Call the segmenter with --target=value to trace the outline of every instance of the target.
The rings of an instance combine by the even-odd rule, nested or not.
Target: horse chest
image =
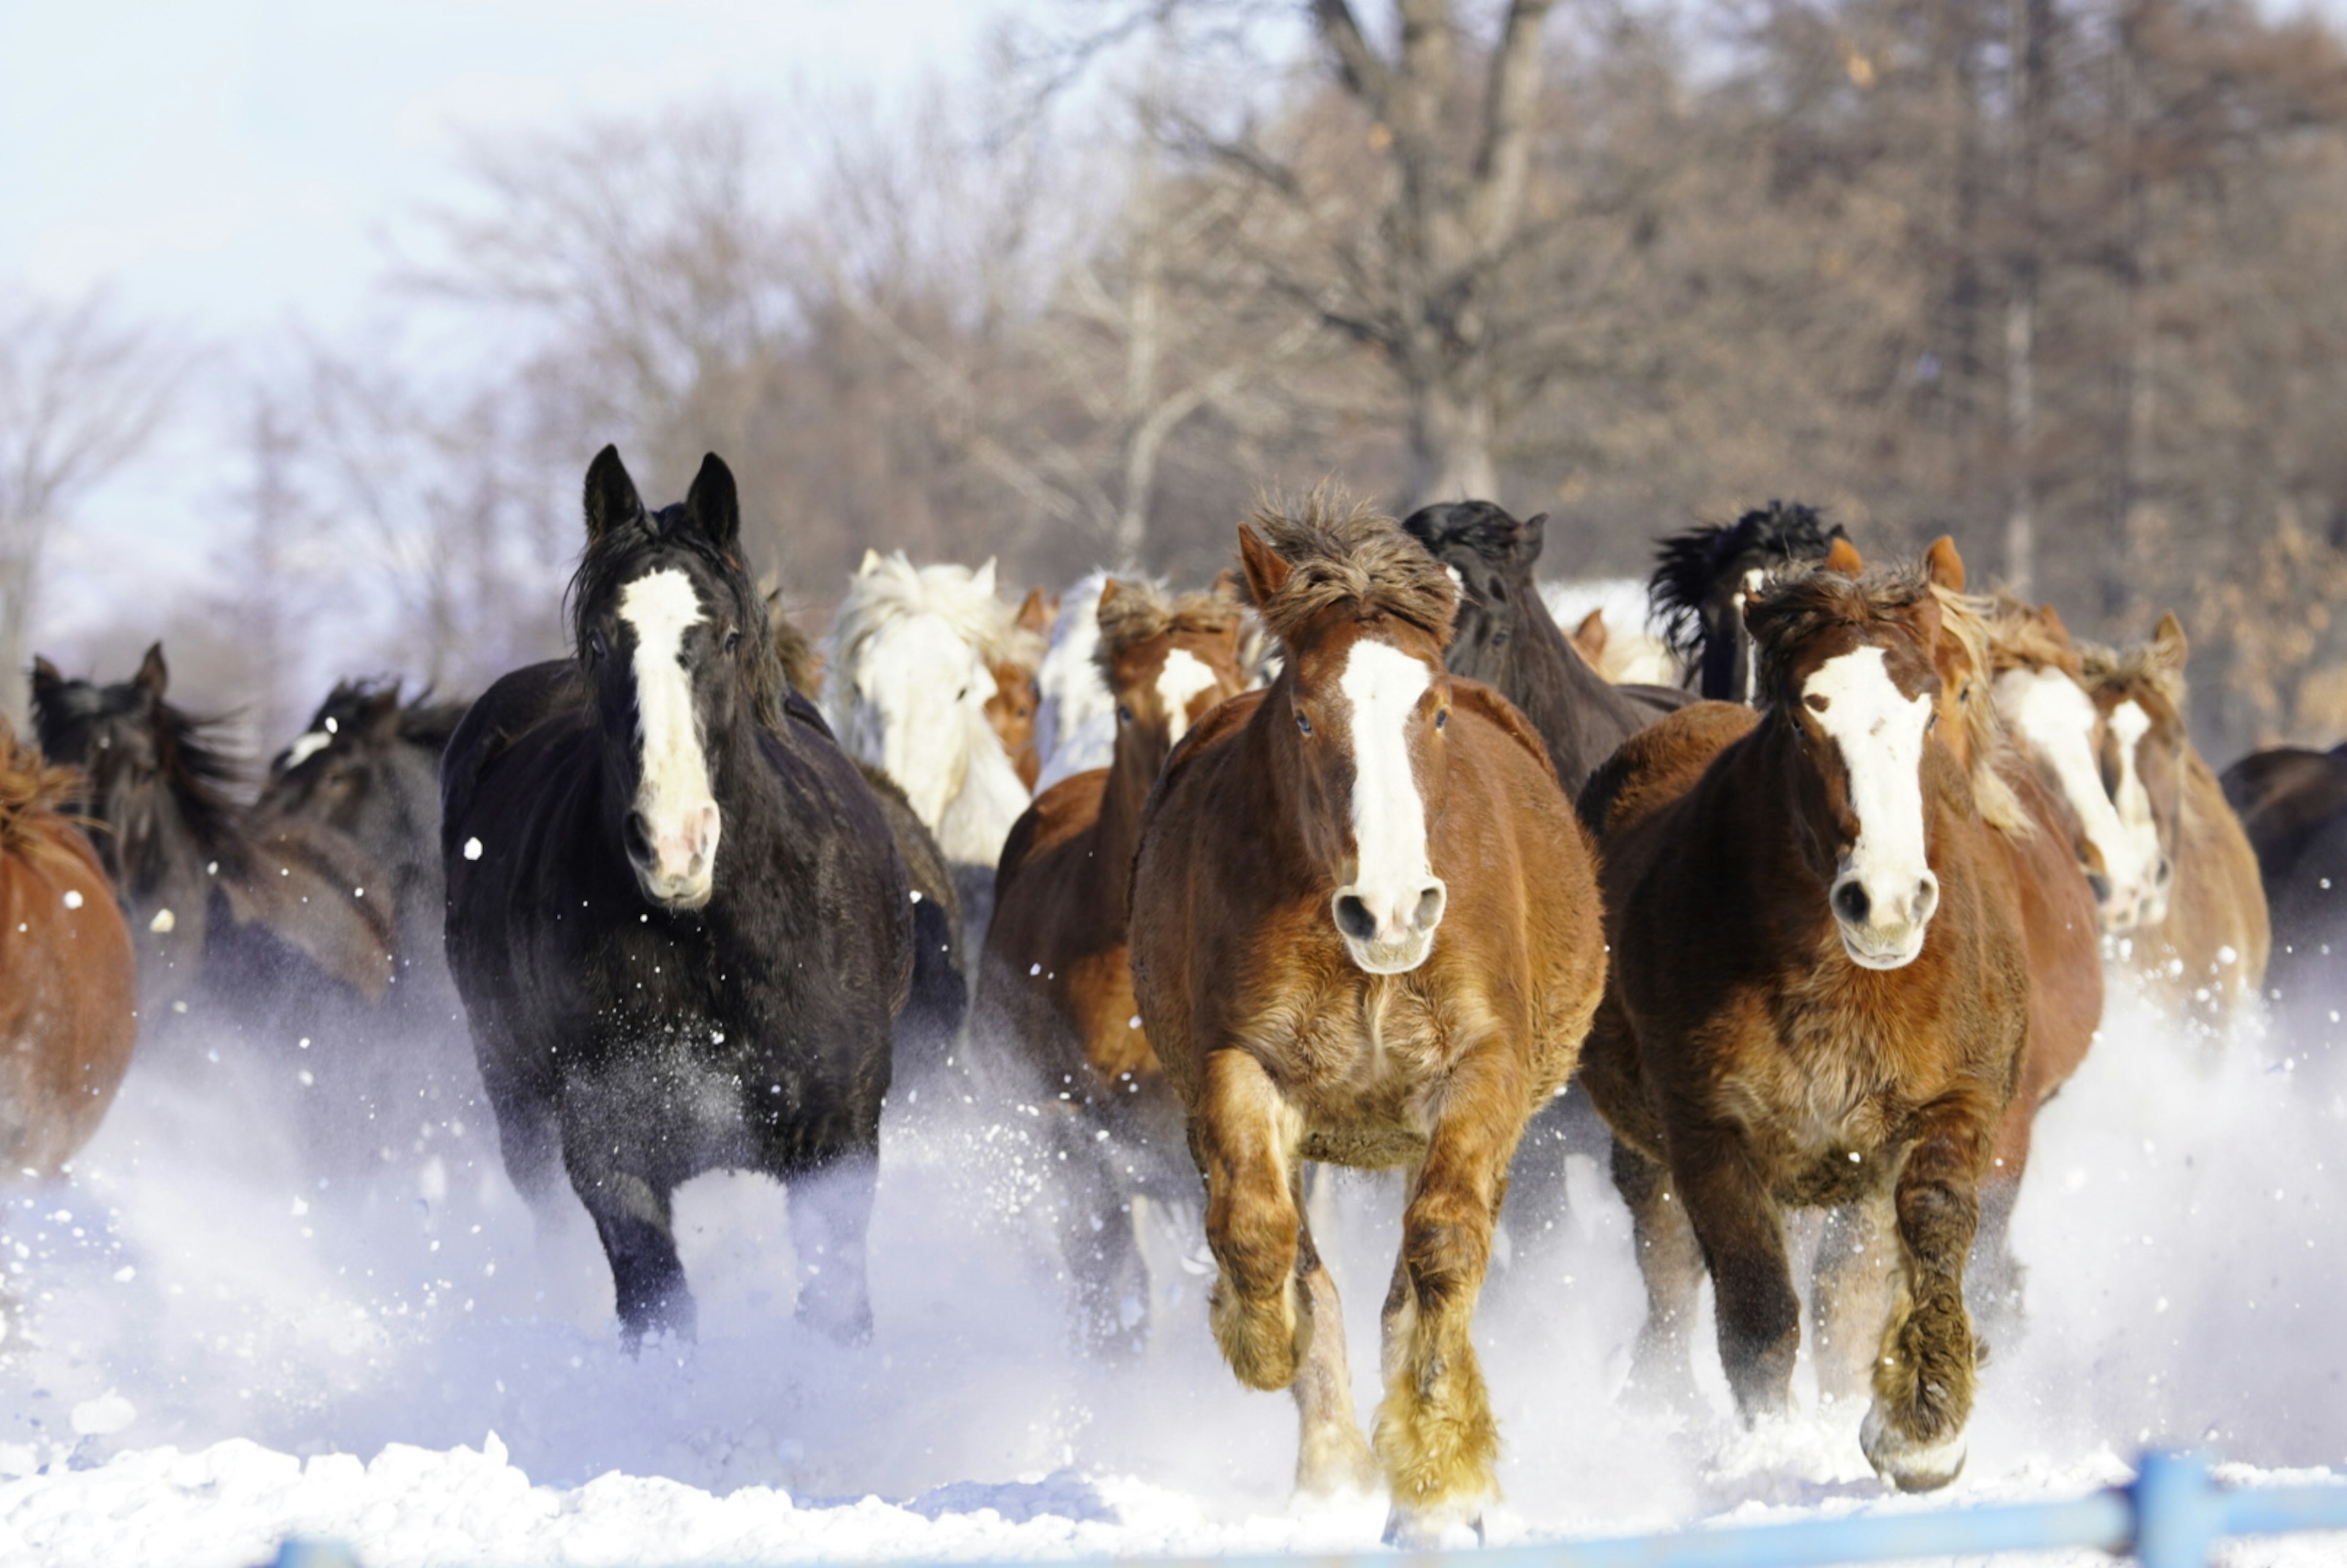
[[[1345,964],[1331,982],[1297,992],[1257,1014],[1276,1025],[1255,1032],[1257,1050],[1306,1121],[1303,1153],[1309,1158],[1366,1169],[1406,1165],[1424,1156],[1430,1121],[1425,1099],[1443,1063],[1442,1033],[1433,1007],[1417,990],[1399,979],[1363,978]]]
[[[1748,1050],[1719,1079],[1719,1103],[1741,1128],[1757,1163],[1781,1201],[1805,1204],[1837,1204],[1850,1201],[1880,1185],[1907,1116],[1909,1098],[1886,1032],[1890,1022],[1840,1008],[1826,1009],[1792,1009],[1776,1018],[1770,1049]]]

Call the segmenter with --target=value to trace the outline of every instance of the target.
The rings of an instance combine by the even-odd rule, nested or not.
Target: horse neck
[[[1010,830],[1032,799],[985,717],[972,710],[968,712],[964,744],[969,749],[959,788],[948,800],[937,833],[939,847],[949,862],[991,867],[997,864]]]
[[[1156,734],[1142,735],[1136,726],[1122,726],[1119,732],[1098,815],[1092,832],[1092,857],[1086,864],[1106,896],[1098,907],[1116,909],[1122,918],[1129,892],[1132,867],[1138,852],[1144,811],[1151,791],[1171,747]]]
[[[1640,712],[1573,649],[1536,593],[1527,589],[1518,600],[1522,606],[1521,629],[1512,642],[1505,694],[1522,708],[1548,745],[1561,774],[1570,773],[1577,780],[1594,771],[1624,738],[1644,725]]]

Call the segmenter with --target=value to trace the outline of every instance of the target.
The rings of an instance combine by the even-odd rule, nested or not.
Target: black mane
[[[1701,525],[1662,539],[1657,548],[1657,564],[1648,581],[1649,599],[1662,624],[1667,648],[1690,663],[1699,659],[1707,634],[1704,615],[1722,582],[1750,569],[1824,559],[1834,540],[1848,537],[1840,524],[1827,525],[1815,507],[1772,499],[1766,507],[1748,510],[1728,524]]]
[[[135,681],[105,684],[77,679],[35,690],[35,723],[43,750],[55,760],[87,770],[97,729],[118,723],[142,723],[151,728],[162,780],[200,849],[217,858],[241,858],[244,847],[234,792],[244,780],[243,763],[217,738],[234,715],[195,716],[160,699],[152,699]]]

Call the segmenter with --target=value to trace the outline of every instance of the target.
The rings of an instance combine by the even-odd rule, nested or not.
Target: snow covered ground
[[[873,1243],[875,1341],[844,1352],[794,1325],[785,1204],[768,1183],[715,1176],[685,1191],[680,1222],[702,1319],[699,1344],[618,1352],[600,1261],[583,1224],[539,1246],[477,1110],[354,1128],[319,1123],[295,1061],[256,1063],[190,1050],[141,1065],[70,1183],[18,1199],[1,1231],[30,1321],[0,1366],[0,1563],[231,1565],[264,1562],[289,1532],[348,1541],[368,1565],[1008,1557],[1364,1548],[1376,1542],[1381,1502],[1290,1506],[1291,1406],[1237,1388],[1204,1331],[1203,1284],[1167,1237],[1167,1309],[1147,1363],[1123,1371],[1085,1365],[1064,1352],[1059,1295],[1028,1208],[1048,1187],[1017,1136],[917,1104],[890,1130]],[[1809,1410],[1778,1431],[1741,1433],[1706,1357],[1706,1409],[1665,1420],[1614,1408],[1642,1304],[1621,1207],[1593,1165],[1578,1165],[1562,1243],[1494,1278],[1479,1325],[1506,1446],[1493,1542],[1872,1508],[2065,1495],[2119,1480],[2145,1443],[2198,1443],[2254,1467],[2347,1462],[2347,1076],[2283,1061],[2271,1044],[2198,1042],[2121,1005],[2087,1067],[2045,1114],[2016,1230],[2029,1276],[2032,1331],[1986,1368],[1968,1475],[1938,1500],[1888,1500],[1858,1455],[1855,1410]],[[1373,1400],[1375,1316],[1397,1231],[1388,1183],[1345,1177],[1333,1247],[1366,1410]],[[2239,1563],[2338,1562],[2347,1544],[2311,1540],[2238,1548]]]

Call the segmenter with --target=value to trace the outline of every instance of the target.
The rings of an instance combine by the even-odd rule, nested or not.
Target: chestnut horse
[[[2097,744],[2102,774],[2124,833],[2155,866],[2157,895],[2122,953],[2152,995],[2171,1009],[2219,1028],[2257,999],[2262,988],[2270,944],[2270,920],[2257,858],[2213,772],[2190,743],[2185,717],[2187,639],[2173,613],[2163,616],[2151,641],[2123,651],[2091,647],[2083,651],[2084,679],[2100,718]]]
[[[1064,1203],[1061,1239],[1085,1341],[1094,1347],[1134,1350],[1146,1342],[1146,1315],[1122,1310],[1137,1253],[1133,1198],[1191,1196],[1179,1106],[1137,1018],[1127,948],[1132,869],[1147,796],[1174,745],[1215,706],[1247,684],[1239,659],[1241,609],[1231,598],[1205,592],[1169,599],[1147,584],[1108,579],[1098,597],[1099,661],[1119,723],[1111,766],[1073,775],[1046,791],[1014,826],[998,870],[996,912],[986,940],[973,1040],[1023,1069],[1015,1091],[1041,1104],[1073,1190]]]
[[[1206,1185],[1206,1235],[1219,1270],[1209,1317],[1225,1358],[1246,1386],[1293,1389],[1300,1416],[1299,1491],[1366,1483],[1377,1473],[1354,1417],[1337,1292],[1315,1247],[1301,1200],[1304,1161],[1406,1170],[1402,1245],[1383,1312],[1385,1385],[1374,1447],[1391,1500],[1388,1538],[1424,1543],[1476,1523],[1493,1491],[1498,1435],[1470,1333],[1511,1159],[1529,1115],[1565,1081],[1602,989],[1605,963],[1589,847],[1536,733],[1497,692],[1444,670],[1457,594],[1450,574],[1393,523],[1365,510],[1342,511],[1319,496],[1300,518],[1262,513],[1238,537],[1248,593],[1285,655],[1270,688],[1226,701],[1177,749],[1150,801],[1133,878],[1132,953],[1141,1019],[1187,1114],[1190,1148]]]
[[[987,662],[995,691],[984,702],[985,716],[1009,755],[1020,782],[1030,793],[1036,788],[1042,764],[1037,732],[1041,696],[1037,672],[1045,634],[1050,630],[1056,607],[1039,586],[1031,589],[1013,619],[1020,636],[1015,654],[989,653]]]
[[[49,765],[0,718],[0,1037],[9,1047],[0,1069],[0,1160],[9,1173],[52,1175],[91,1137],[110,1104],[131,1061],[136,1033],[137,971],[131,937],[98,856],[65,809],[83,788],[73,771]]]
[[[1862,1448],[1878,1471],[1904,1490],[1944,1485],[1962,1467],[1977,1354],[1963,1288],[1994,1138],[2014,1091],[2026,1034],[2028,969],[2014,896],[1963,766],[1930,736],[1939,715],[1942,610],[1921,572],[1849,577],[1826,569],[1744,588],[1762,710],[1705,702],[1635,735],[1592,780],[1580,806],[1600,835],[1613,974],[1582,1064],[1582,1081],[1616,1135],[1614,1178],[1630,1207],[1650,1302],[1633,1379],[1676,1394],[1690,1390],[1689,1330],[1705,1267],[1715,1284],[1720,1355],[1740,1413],[1748,1420],[1787,1409],[1801,1327],[1783,1226],[1788,1208],[1840,1208],[1819,1259],[1821,1320],[1839,1326],[1874,1300],[1895,1246],[1895,1293],[1887,1319],[1819,1347],[1845,1359],[1873,1356]]]

